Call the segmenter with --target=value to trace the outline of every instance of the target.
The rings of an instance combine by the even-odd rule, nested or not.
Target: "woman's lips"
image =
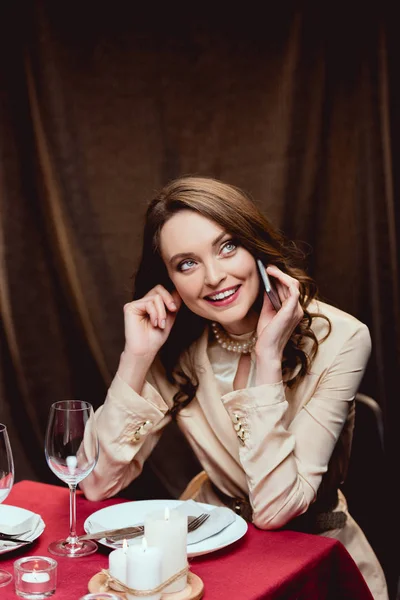
[[[235,301],[238,297],[240,288],[241,286],[239,285],[234,293],[220,300],[212,300],[208,297],[212,295],[210,295],[205,297],[205,300],[211,304],[213,306],[214,306],[220,307],[228,305]]]

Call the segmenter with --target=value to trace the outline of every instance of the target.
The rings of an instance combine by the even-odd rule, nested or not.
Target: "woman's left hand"
[[[257,334],[258,338],[255,350],[258,358],[262,361],[273,361],[281,363],[284,349],[294,330],[303,317],[304,313],[299,301],[299,281],[283,272],[277,267],[272,265],[267,267],[267,272],[273,279],[273,283],[281,301],[282,305],[281,309],[276,313],[266,293],[264,293],[264,300],[257,327]]]

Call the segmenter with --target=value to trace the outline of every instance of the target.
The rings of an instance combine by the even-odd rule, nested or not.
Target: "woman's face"
[[[255,260],[251,254],[215,222],[191,210],[182,210],[169,219],[163,227],[160,234],[161,253],[170,278],[183,301],[192,312],[209,320],[215,320],[231,333],[241,334],[256,329],[258,317],[253,307],[259,293],[260,283]]]

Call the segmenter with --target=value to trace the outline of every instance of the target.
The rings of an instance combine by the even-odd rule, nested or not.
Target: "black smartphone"
[[[273,287],[270,280],[265,268],[261,260],[257,259],[256,261],[264,286],[266,292],[274,308],[278,312],[282,306],[277,292]]]

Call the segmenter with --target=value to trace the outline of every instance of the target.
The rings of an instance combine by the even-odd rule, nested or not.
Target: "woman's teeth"
[[[212,295],[207,296],[208,299],[212,301],[219,301],[229,297],[233,295],[237,291],[238,287],[236,287],[236,288]]]

